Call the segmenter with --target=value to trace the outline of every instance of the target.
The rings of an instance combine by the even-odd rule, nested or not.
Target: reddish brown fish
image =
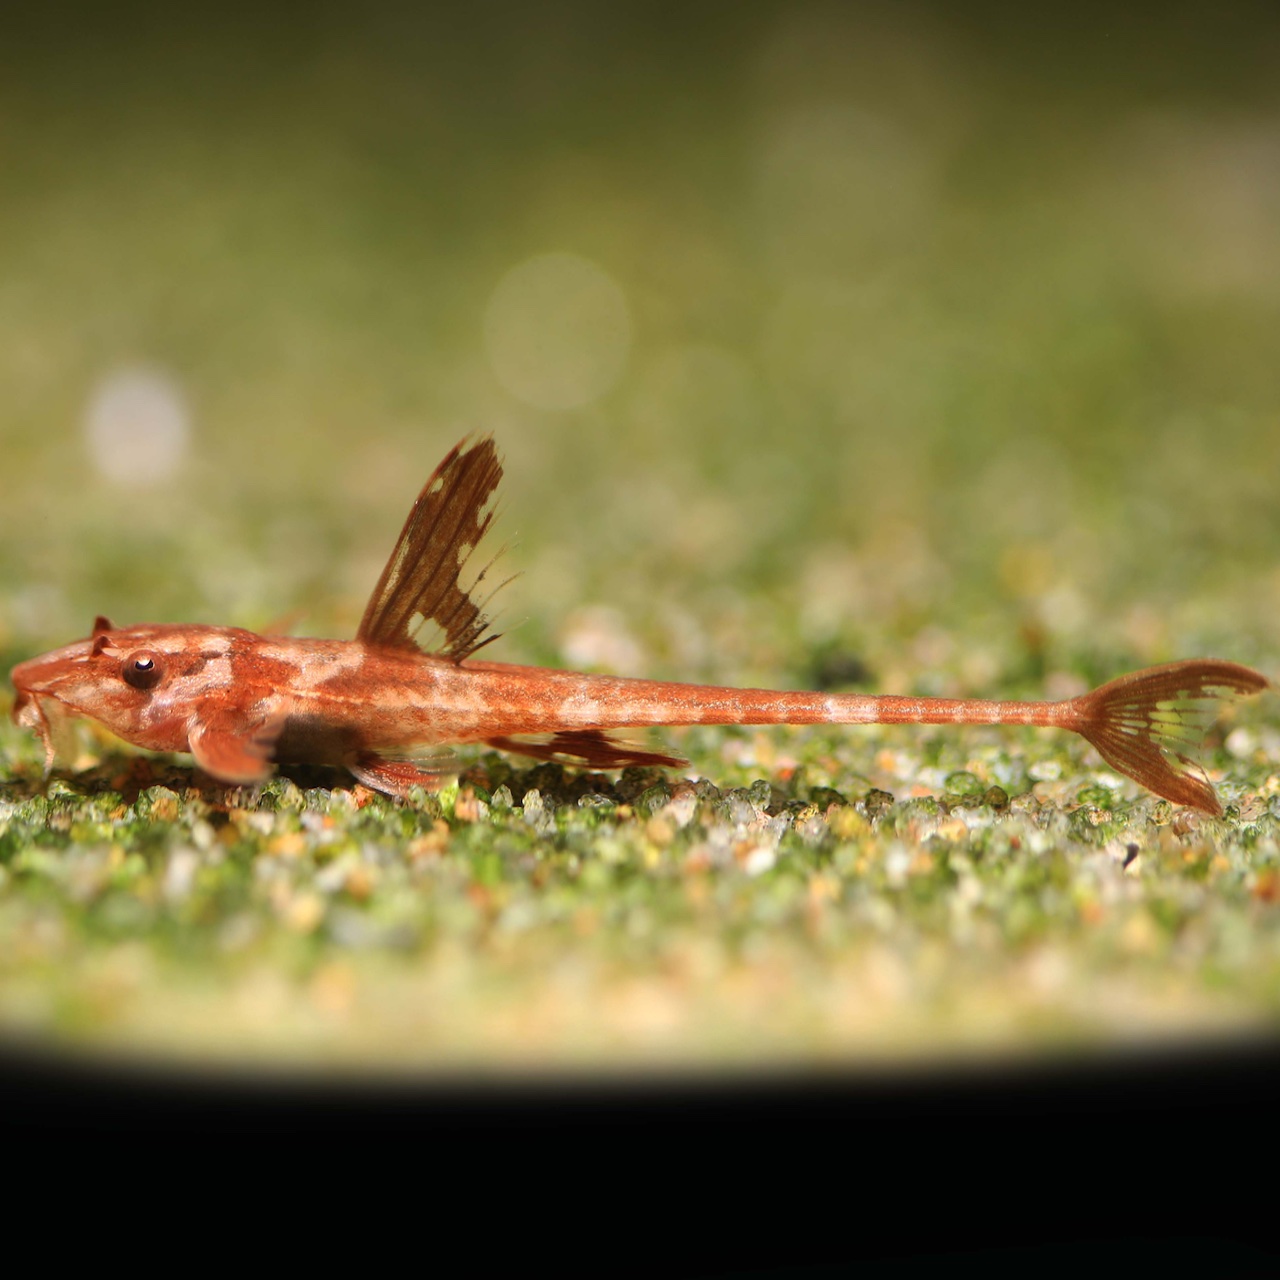
[[[493,518],[490,506],[502,469],[491,437],[451,450],[416,500],[353,641],[292,638],[210,626],[146,625],[118,628],[99,617],[89,638],[14,667],[14,720],[42,736],[48,773],[55,758],[53,720],[69,715],[89,716],[132,744],[152,750],[190,752],[209,775],[231,785],[261,781],[278,761],[341,765],[369,787],[403,797],[415,783],[431,787],[457,768],[449,757],[424,761],[423,750],[474,741],[530,756],[610,769],[635,764],[682,765],[681,759],[616,740],[611,731],[644,726],[708,724],[1016,724],[1068,729],[1085,737],[1112,767],[1165,798],[1217,815],[1222,808],[1193,756],[1221,698],[1263,690],[1269,682],[1253,669],[1220,660],[1184,660],[1123,676],[1083,696],[1057,702],[995,701],[757,690],[608,677],[476,660],[471,655],[494,639],[475,586],[464,591],[460,577]],[[445,641],[434,653],[420,650],[414,635],[429,620],[439,625]]]

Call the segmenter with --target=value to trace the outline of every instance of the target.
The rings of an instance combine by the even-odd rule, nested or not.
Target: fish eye
[[[122,666],[122,675],[125,682],[137,689],[145,691],[154,688],[162,678],[163,668],[160,656],[149,650],[140,650],[128,655]]]

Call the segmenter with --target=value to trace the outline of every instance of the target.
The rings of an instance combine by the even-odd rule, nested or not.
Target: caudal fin
[[[1222,807],[1195,757],[1206,732],[1216,717],[1219,700],[1237,695],[1258,693],[1269,686],[1265,676],[1238,664],[1215,660],[1188,660],[1145,669],[1116,679],[1072,701],[1081,721],[1074,726],[1111,766],[1164,798],[1219,816]]]

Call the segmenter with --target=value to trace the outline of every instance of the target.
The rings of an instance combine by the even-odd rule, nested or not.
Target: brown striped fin
[[[680,767],[688,763],[685,759],[654,751],[617,739],[600,729],[574,729],[543,735],[518,735],[490,738],[485,741],[492,747],[538,759],[580,764],[600,769],[613,769],[634,766]]]
[[[1219,816],[1223,808],[1196,758],[1206,733],[1213,723],[1222,701],[1262,691],[1270,683],[1256,671],[1230,662],[1215,660],[1186,660],[1125,675],[1075,700],[1084,722],[1076,728],[1114,768],[1166,799]]]
[[[433,653],[458,662],[499,637],[487,633],[491,624],[474,597],[491,564],[484,566],[469,589],[462,588],[460,577],[494,517],[489,503],[503,470],[491,436],[485,436],[469,446],[464,439],[445,457],[414,503],[392,554],[371,597],[357,633],[359,641],[394,649],[421,649],[415,634],[427,620],[439,625],[444,641]]]

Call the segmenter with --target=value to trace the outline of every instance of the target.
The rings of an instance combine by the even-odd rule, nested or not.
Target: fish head
[[[17,695],[11,712],[14,722],[39,734],[45,748],[47,769],[56,755],[54,725],[70,717],[87,717],[134,745],[157,750],[186,750],[188,721],[199,699],[231,684],[231,659],[235,630],[200,626],[144,625],[118,628],[99,617],[90,636],[16,665],[10,674]]]

